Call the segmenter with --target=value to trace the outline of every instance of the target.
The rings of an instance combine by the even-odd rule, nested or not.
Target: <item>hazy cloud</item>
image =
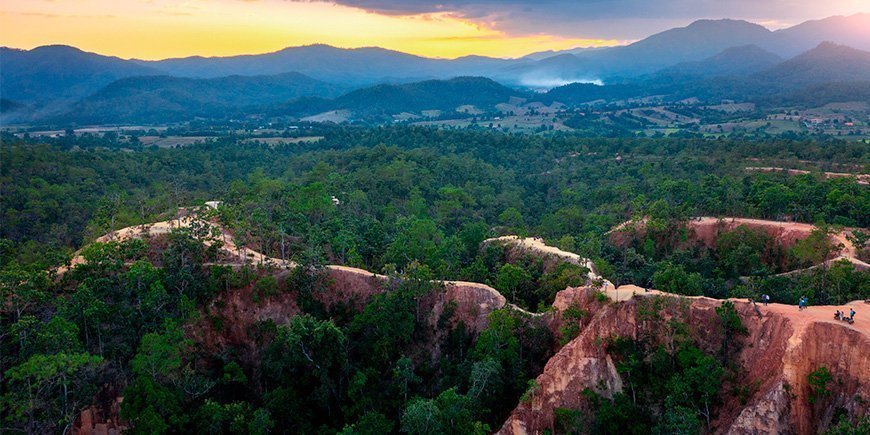
[[[853,0],[831,0],[823,3],[813,0],[564,0],[447,0],[437,1],[413,0],[330,0],[334,3],[388,15],[410,15],[445,12],[510,32],[554,34],[571,37],[582,37],[592,35],[603,38],[628,39],[643,37],[654,31],[682,24],[701,18],[735,18],[780,25],[794,24],[804,20],[863,11]]]

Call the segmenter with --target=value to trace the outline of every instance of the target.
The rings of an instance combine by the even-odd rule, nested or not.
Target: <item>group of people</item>
[[[841,320],[845,321],[850,322],[854,321],[855,310],[852,308],[850,308],[848,317],[845,316],[845,311],[841,312],[840,310],[836,310],[834,319],[835,318],[837,320]]]

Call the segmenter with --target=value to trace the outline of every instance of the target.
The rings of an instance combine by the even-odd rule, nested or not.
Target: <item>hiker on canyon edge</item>
[[[854,320],[854,316],[856,312],[855,311],[853,308],[850,308],[850,312],[849,312],[851,321],[852,320]]]
[[[807,300],[806,296],[802,296],[799,300],[799,310],[802,310],[806,308],[807,304]]]
[[[765,294],[762,295],[762,300],[763,306],[767,306],[769,302],[770,298],[769,295]]]

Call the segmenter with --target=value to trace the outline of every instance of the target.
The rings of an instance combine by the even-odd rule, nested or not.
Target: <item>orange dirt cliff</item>
[[[715,433],[744,434],[789,433],[805,434],[816,433],[829,425],[836,409],[844,409],[851,415],[867,415],[870,401],[870,306],[855,301],[851,304],[859,311],[853,325],[833,320],[834,307],[813,307],[800,311],[794,306],[774,304],[761,308],[762,318],[756,317],[751,303],[745,300],[732,300],[749,333],[740,340],[741,347],[735,359],[739,367],[740,385],[749,386],[749,396],[742,401],[729,391],[721,391],[722,404],[711,421],[711,431]],[[536,380],[538,387],[531,399],[518,405],[498,432],[502,434],[537,434],[555,430],[555,412],[557,408],[582,409],[584,405],[581,393],[588,388],[606,397],[623,390],[623,381],[606,349],[607,339],[616,336],[634,339],[652,334],[665,343],[668,333],[649,321],[648,316],[651,307],[667,307],[660,312],[665,319],[677,312],[683,312],[681,320],[688,324],[699,347],[708,351],[716,349],[721,339],[715,310],[723,301],[703,297],[685,298],[654,291],[646,292],[624,285],[620,288],[622,301],[599,306],[593,297],[595,288],[568,289],[560,293],[554,307],[561,311],[571,303],[578,304],[592,314],[578,336],[552,357]],[[820,367],[827,367],[834,377],[829,386],[831,397],[811,403],[808,375]]]

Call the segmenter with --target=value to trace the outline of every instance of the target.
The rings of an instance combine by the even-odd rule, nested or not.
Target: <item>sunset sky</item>
[[[46,44],[68,44],[89,51],[126,58],[157,59],[195,55],[216,56],[270,52],[289,46],[322,43],[343,47],[378,46],[431,57],[454,57],[471,54],[505,57],[514,57],[541,50],[622,44],[674,26],[684,25],[698,18],[740,18],[777,28],[827,16],[870,11],[870,0],[761,0],[446,0],[442,2],[415,0],[339,0],[331,2],[279,0],[5,0],[0,5],[0,45],[27,49]]]

